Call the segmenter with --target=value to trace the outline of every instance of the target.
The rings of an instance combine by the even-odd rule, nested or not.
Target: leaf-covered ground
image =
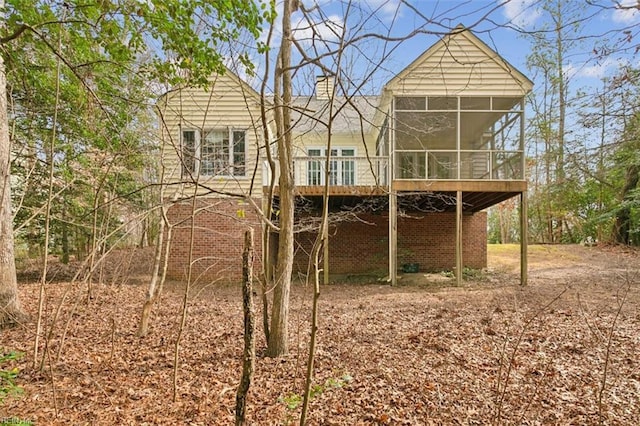
[[[315,372],[316,378],[309,425],[542,424],[587,424],[640,425],[640,258],[637,252],[615,248],[532,247],[529,287],[518,287],[516,247],[498,247],[491,250],[489,271],[468,279],[462,289],[436,275],[407,274],[395,288],[377,283],[341,283],[322,287],[320,333]],[[142,339],[135,336],[146,288],[140,279],[120,285],[112,279],[110,285],[95,285],[93,300],[87,302],[85,286],[65,283],[49,284],[46,289],[45,328],[50,334],[43,369],[33,368],[34,322],[2,333],[0,347],[26,352],[24,358],[16,363],[24,395],[8,399],[0,408],[0,418],[12,416],[42,424],[132,424],[174,424],[233,425],[236,387],[239,381],[242,349],[242,307],[239,287],[210,285],[191,289],[187,322],[178,357],[177,402],[173,401],[175,347],[184,288],[177,282],[169,286],[156,310],[150,335]],[[291,355],[280,359],[265,358],[262,328],[258,327],[258,358],[248,406],[249,424],[262,425],[298,424],[309,333],[310,287],[296,283],[291,300]],[[21,297],[28,312],[36,317],[38,284],[21,284]],[[52,330],[52,320],[60,310]]]

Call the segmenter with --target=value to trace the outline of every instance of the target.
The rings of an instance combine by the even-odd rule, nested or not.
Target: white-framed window
[[[331,150],[331,155],[329,175],[329,185],[341,186],[356,185],[355,156],[355,148],[335,148]],[[327,152],[327,148],[309,148],[307,152],[309,157],[318,157],[318,159],[312,159],[308,160],[307,169],[307,185],[313,186],[324,185],[325,179],[324,167]]]
[[[246,131],[232,128],[202,130],[194,129],[181,129],[182,176],[227,176],[244,177],[246,172]]]

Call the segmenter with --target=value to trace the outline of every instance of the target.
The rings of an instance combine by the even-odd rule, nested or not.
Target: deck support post
[[[397,285],[397,193],[392,191],[389,195],[389,280],[392,286]]]
[[[463,209],[462,200],[462,191],[457,191],[456,196],[456,220],[455,243],[455,261],[456,277],[457,285],[460,286],[462,285],[463,268],[462,253],[462,213]]]
[[[521,286],[526,286],[528,279],[528,261],[527,257],[528,249],[528,209],[527,192],[523,191],[520,195],[520,249],[521,277],[520,282]]]

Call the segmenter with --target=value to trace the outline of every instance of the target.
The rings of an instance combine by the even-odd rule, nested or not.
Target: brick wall
[[[398,218],[398,264],[409,263],[419,263],[422,271],[452,270],[455,265],[455,213],[431,213],[414,219],[410,218]],[[479,269],[487,266],[487,217],[486,212],[480,212],[472,215],[463,215],[462,224],[463,265],[470,268]]]
[[[359,216],[363,222],[348,222],[332,225],[330,229],[330,266],[332,274],[385,274],[388,270],[388,215],[363,214]],[[398,267],[405,263],[418,263],[421,271],[451,270],[455,265],[455,213],[418,213],[398,218]],[[485,211],[463,217],[463,266],[478,269],[487,267],[487,217]],[[308,264],[308,256],[315,237],[312,233],[298,234],[295,267],[299,272],[305,272]]]
[[[194,259],[193,276],[201,280],[240,281],[242,274],[241,259],[245,229],[252,226],[255,233],[255,257],[254,272],[259,275],[262,266],[261,225],[258,217],[249,204],[230,199],[203,199],[198,202],[195,222]],[[388,270],[388,216],[384,214],[360,214],[361,220],[330,225],[330,258],[332,274],[366,274],[385,275]],[[455,264],[455,213],[416,213],[398,219],[398,266],[407,263],[418,263],[421,271],[451,270]],[[171,223],[175,224],[168,267],[168,273],[171,278],[184,280],[186,276],[191,224],[191,202],[173,204],[168,213]],[[463,215],[463,262],[466,267],[485,268],[487,261],[487,216],[485,211],[471,215]],[[294,270],[306,274],[315,233],[302,233],[296,235],[296,254],[294,260]],[[272,247],[277,247],[277,236],[272,238]]]
[[[353,222],[345,222],[330,226],[329,249],[330,273],[348,274],[346,273],[361,274],[366,273],[381,274],[388,269],[388,223],[387,218],[379,215],[364,214],[359,216],[369,224],[357,221]],[[294,271],[306,272],[309,260],[308,256],[316,237],[316,233],[307,232],[296,235],[296,254],[294,260]]]
[[[245,231],[250,227],[254,227],[254,275],[260,274],[262,261],[261,236],[261,224],[256,213],[250,204],[236,199],[219,199],[212,198],[199,200],[196,205],[194,242],[193,253],[194,264],[192,277],[200,282],[217,280],[228,281],[240,281],[242,277],[242,255]],[[172,205],[168,211],[169,221],[174,225],[168,267],[168,274],[171,278],[184,280],[187,275],[191,230],[192,204],[190,200]]]

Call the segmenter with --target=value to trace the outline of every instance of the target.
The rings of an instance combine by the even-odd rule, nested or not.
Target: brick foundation
[[[241,258],[243,247],[244,231],[251,226],[255,233],[255,261],[254,270],[256,275],[262,272],[261,224],[259,218],[249,204],[230,199],[207,199],[198,202],[195,227],[193,276],[203,280],[240,281],[242,276]],[[330,274],[363,274],[386,275],[388,271],[388,214],[359,214],[361,221],[344,222],[330,226]],[[452,270],[455,264],[455,213],[409,213],[407,217],[398,217],[398,267],[406,263],[418,263],[420,271]],[[187,272],[191,226],[191,202],[173,204],[168,213],[171,223],[175,224],[168,267],[168,273],[171,278],[185,280]],[[487,267],[487,216],[485,212],[463,216],[463,266],[477,269]],[[294,260],[294,271],[306,274],[315,233],[296,234],[296,254]],[[272,248],[277,247],[277,236],[272,237]]]
[[[455,263],[455,234],[456,222],[454,213],[432,213],[416,219],[398,218],[398,264],[409,263],[419,263],[421,271],[453,270]],[[487,264],[487,212],[479,212],[471,215],[463,215],[462,222],[462,241],[463,251],[462,255],[463,266],[475,269],[485,268]]]
[[[242,256],[245,231],[250,227],[254,227],[254,275],[260,274],[262,262],[261,223],[256,213],[250,204],[236,199],[208,199],[198,200],[196,207],[194,243],[193,250],[194,265],[191,276],[199,281],[240,281],[242,277]],[[169,222],[174,224],[168,266],[168,276],[175,279],[185,280],[187,276],[191,229],[192,205],[190,200],[172,205],[168,211]]]
[[[364,222],[346,222],[331,226],[329,247],[330,274],[368,274],[383,275],[388,272],[388,215],[363,214],[358,216]],[[429,271],[452,270],[455,265],[455,213],[409,213],[409,217],[398,217],[398,263],[399,267],[406,263],[418,263],[421,271]],[[484,211],[471,215],[463,215],[463,263],[465,267],[477,269],[487,267],[487,216]],[[304,233],[297,236],[297,250],[295,260],[295,269],[303,273],[307,271],[308,256],[315,237],[314,233]]]

